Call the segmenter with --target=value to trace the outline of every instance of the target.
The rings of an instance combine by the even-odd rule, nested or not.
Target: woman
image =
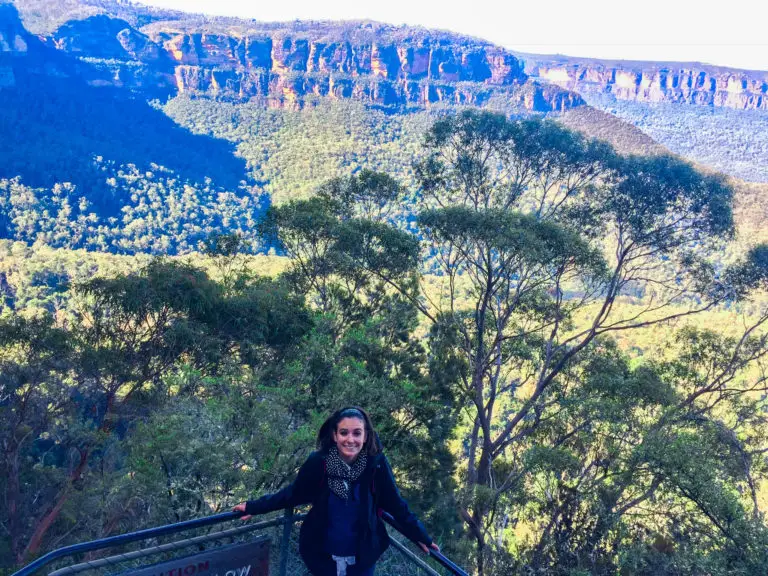
[[[397,520],[406,536],[415,542],[427,553],[429,547],[439,550],[400,495],[395,483],[391,468],[383,453],[368,415],[361,408],[351,407],[337,411],[326,420],[318,433],[317,448],[302,465],[294,482],[276,493],[238,504],[233,510],[246,513],[244,520],[253,515],[304,504],[312,506],[301,527],[299,549],[305,563],[314,576],[373,576],[375,563],[389,545],[389,538],[380,515],[381,510],[387,511]]]

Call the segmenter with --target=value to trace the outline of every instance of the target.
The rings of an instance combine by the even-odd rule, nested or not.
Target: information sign
[[[220,547],[193,555],[172,560],[124,573],[122,576],[269,576],[269,555],[270,541],[268,537],[264,537],[245,543]]]

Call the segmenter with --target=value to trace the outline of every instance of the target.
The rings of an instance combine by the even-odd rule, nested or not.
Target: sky
[[[553,54],[612,59],[672,61],[691,61],[756,70],[768,70],[768,0],[735,0],[714,2],[701,0],[505,0],[180,0],[138,0],[142,3],[190,12],[251,18],[263,21],[368,19],[395,24],[420,25],[429,28],[437,28],[478,37],[513,50],[542,54]]]

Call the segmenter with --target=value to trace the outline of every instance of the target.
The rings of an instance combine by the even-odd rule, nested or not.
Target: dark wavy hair
[[[377,434],[374,429],[369,415],[361,408],[357,407],[345,407],[333,413],[321,426],[317,438],[317,449],[322,452],[327,452],[331,447],[335,445],[332,434],[337,430],[338,423],[345,418],[356,418],[364,422],[365,434],[366,439],[363,448],[369,456],[373,456],[380,452],[381,448]]]

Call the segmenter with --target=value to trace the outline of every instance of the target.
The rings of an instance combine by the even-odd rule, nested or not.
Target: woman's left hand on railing
[[[429,550],[430,548],[435,550],[439,552],[440,550],[439,546],[435,543],[434,542],[429,546],[421,542],[418,542],[419,547],[422,549],[425,554],[429,554]]]
[[[243,512],[243,514],[246,510],[246,503],[242,502],[233,507],[233,511],[236,512]],[[251,516],[253,515],[245,515],[240,518],[240,519],[246,521],[244,520],[248,520],[253,517]]]

